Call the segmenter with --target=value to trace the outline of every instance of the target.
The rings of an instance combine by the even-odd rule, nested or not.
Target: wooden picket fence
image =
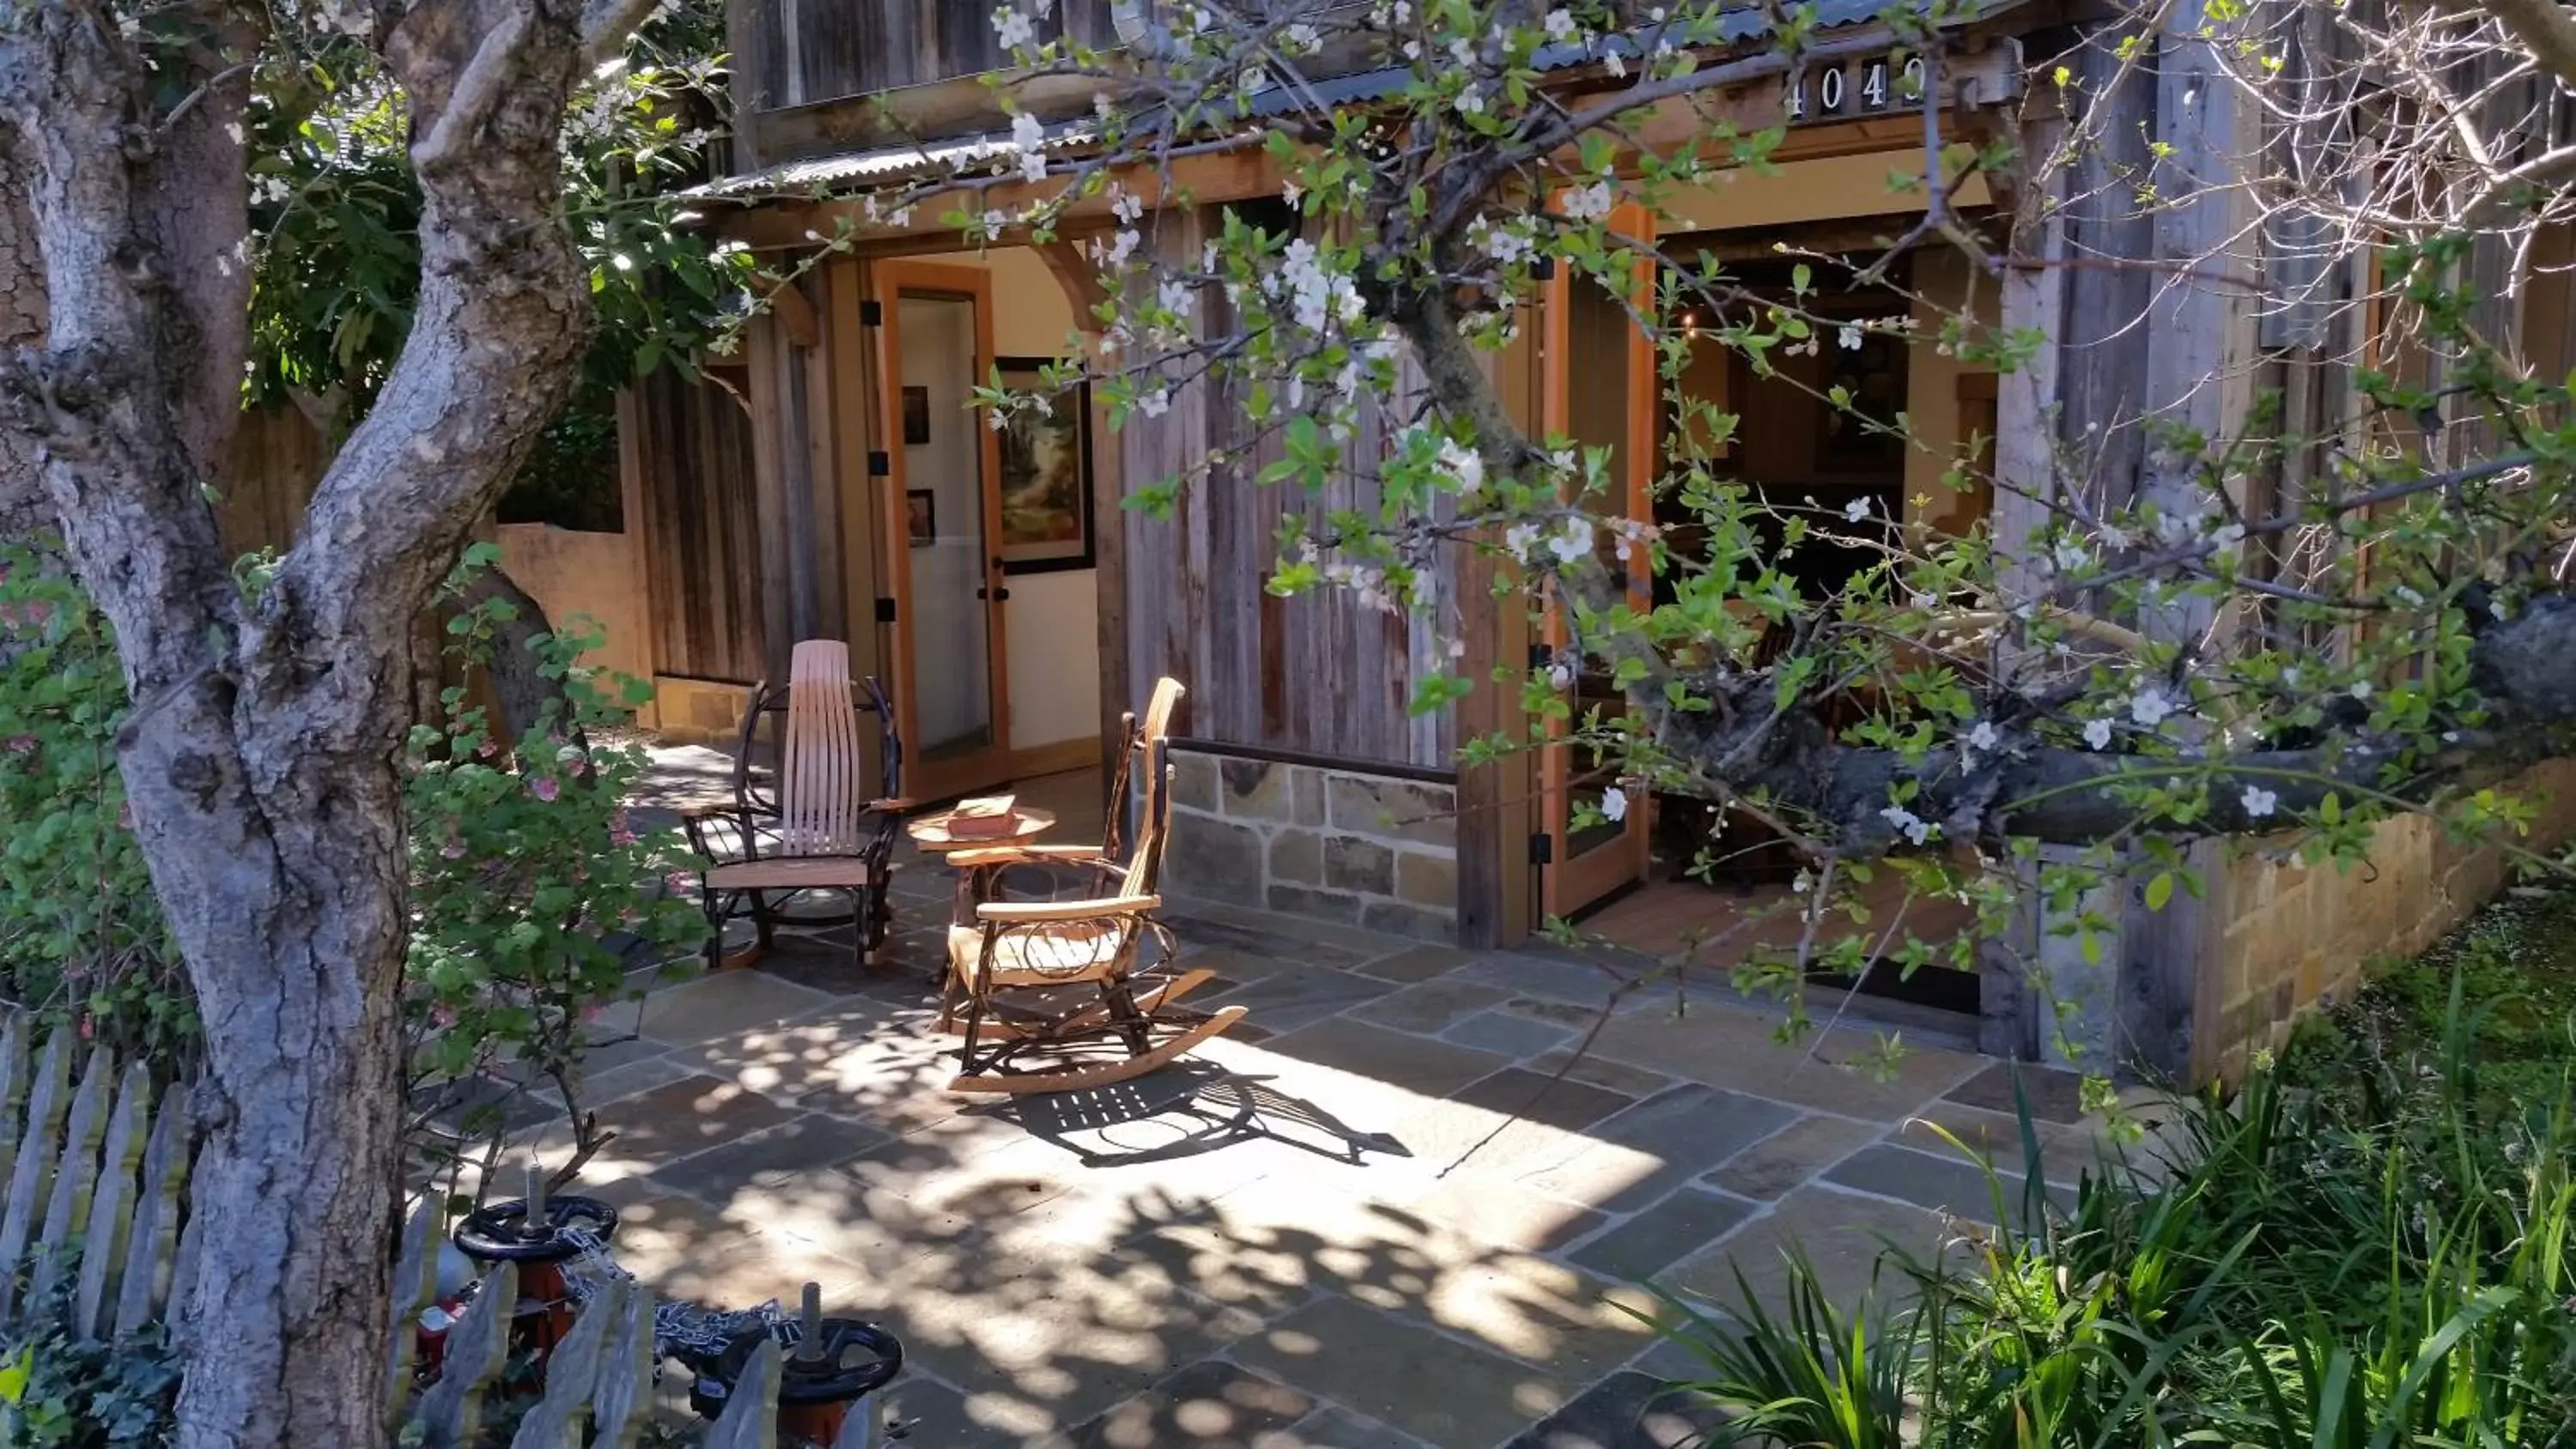
[[[15,1309],[22,1275],[31,1303],[62,1293],[68,1271],[70,1327],[77,1336],[109,1339],[131,1333],[163,1316],[175,1285],[187,1281],[201,1221],[188,1219],[185,1201],[190,1153],[184,1083],[156,1091],[146,1063],[119,1064],[105,1046],[90,1047],[76,1085],[70,1067],[83,1048],[58,1033],[39,1040],[23,1018],[11,1013],[0,1036],[0,1319]],[[487,1278],[447,1333],[438,1381],[415,1393],[412,1382],[416,1323],[434,1297],[444,1212],[426,1203],[405,1224],[396,1269],[389,1343],[389,1424],[416,1426],[422,1449],[467,1449],[487,1442],[491,1390],[503,1380],[517,1295],[516,1265],[504,1264]],[[619,1279],[594,1294],[547,1360],[543,1396],[520,1416],[509,1449],[633,1449],[654,1411],[654,1302],[642,1287]],[[759,1347],[721,1417],[703,1432],[702,1449],[774,1449],[782,1355],[775,1342]],[[831,1449],[873,1449],[879,1415],[872,1401],[851,1415]]]

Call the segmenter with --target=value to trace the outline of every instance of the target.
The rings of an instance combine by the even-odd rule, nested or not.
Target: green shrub
[[[2313,1449],[2478,1446],[2482,1449],[2568,1449],[2576,1444],[2576,1267],[2568,1256],[2576,1199],[2567,1168],[2576,1125],[2565,1067],[2533,1130],[2491,1159],[2477,1139],[2491,1131],[2449,1086],[2467,1073],[2457,1056],[2432,1073],[2386,1070],[2367,1089],[2323,1094],[2289,1087],[2267,1066],[2238,1094],[2181,1100],[2155,1159],[2107,1162],[2084,1180],[2070,1209],[2007,1201],[1993,1173],[2000,1230],[1972,1235],[1928,1263],[1891,1250],[1881,1268],[1900,1289],[1856,1320],[1835,1310],[1804,1265],[1793,1260],[1786,1304],[1729,1303],[1735,1325],[1677,1310],[1667,1328],[1708,1366],[1697,1390],[1731,1417],[1715,1442],[1820,1447],[2256,1445]],[[2025,1121],[2025,1180],[2039,1180],[2039,1152]]]
[[[175,1401],[180,1381],[179,1356],[164,1325],[152,1325],[111,1343],[69,1333],[66,1293],[56,1292],[50,1302],[24,1306],[12,1319],[0,1322],[0,1444],[25,1449],[151,1449],[174,1441]]]

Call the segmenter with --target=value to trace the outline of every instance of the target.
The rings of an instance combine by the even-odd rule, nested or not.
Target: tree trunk
[[[70,565],[115,628],[133,707],[118,752],[140,846],[188,967],[204,1023],[208,1077],[194,1108],[204,1136],[191,1194],[200,1250],[181,1305],[181,1449],[369,1449],[384,1442],[390,1252],[399,1179],[400,998],[407,870],[395,756],[412,715],[412,622],[573,382],[589,321],[580,263],[560,222],[559,127],[585,56],[611,52],[642,6],[603,0],[587,23],[578,0],[420,0],[375,11],[392,29],[379,46],[409,100],[423,274],[411,332],[376,401],[321,479],[297,540],[261,588],[246,596],[228,570],[206,490],[219,485],[238,411],[248,299],[243,57],[260,46],[227,0],[187,0],[156,12],[154,37],[195,32],[149,61],[90,0],[31,0],[0,7],[0,147],[22,167],[26,211],[0,219],[0,303],[43,297],[42,337],[0,359],[11,446],[0,450],[0,514],[35,497],[63,534]]]

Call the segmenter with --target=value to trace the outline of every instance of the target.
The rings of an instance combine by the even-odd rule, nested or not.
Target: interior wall
[[[906,297],[898,304],[904,385],[926,389],[929,440],[904,446],[907,493],[931,495],[933,539],[926,544],[907,534],[911,583],[911,633],[916,660],[913,684],[917,750],[932,751],[985,730],[988,689],[984,603],[976,597],[983,580],[981,452],[975,416],[968,412],[976,343],[972,305],[952,300]]]
[[[1098,634],[1098,570],[1086,568],[1010,575],[1005,618],[1011,745],[1021,751],[1092,737],[1099,733],[1101,674]],[[1076,319],[1060,285],[1035,251],[1009,247],[982,254],[957,253],[928,258],[943,264],[980,267],[993,275],[994,347],[1004,357],[1064,357]],[[1095,420],[1092,444],[1095,489],[1114,488],[1115,451]]]

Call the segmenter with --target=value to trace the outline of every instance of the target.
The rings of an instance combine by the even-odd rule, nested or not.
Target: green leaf
[[[2144,902],[2151,911],[2161,911],[2173,895],[2174,877],[2170,872],[2160,872],[2149,881],[2144,891]]]

